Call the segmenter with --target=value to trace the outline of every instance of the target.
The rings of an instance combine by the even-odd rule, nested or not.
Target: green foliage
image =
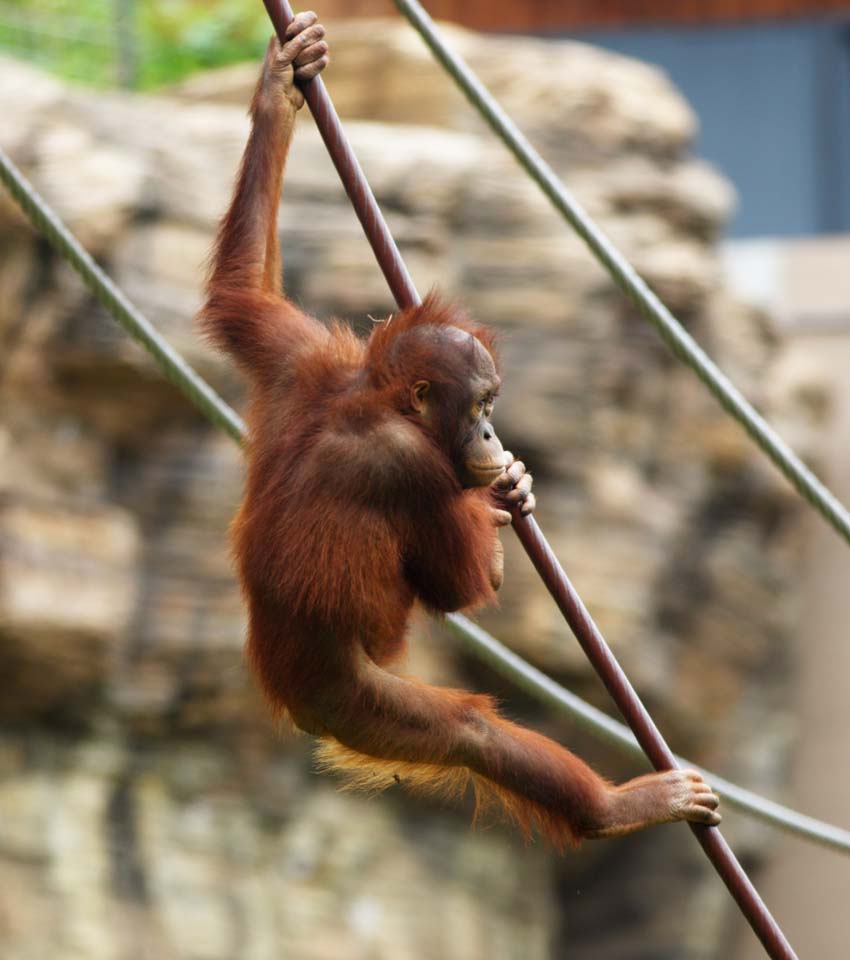
[[[260,0],[65,0],[0,0],[0,51],[34,62],[65,78],[96,86],[111,87],[123,81],[139,88],[148,89],[175,82],[193,72],[259,56],[272,29]]]
[[[199,69],[209,68],[256,57],[264,48],[271,30],[263,5],[257,0],[211,0],[205,3],[194,0],[142,0],[138,5],[138,28],[144,53],[139,62],[140,86],[149,87],[171,82]]]

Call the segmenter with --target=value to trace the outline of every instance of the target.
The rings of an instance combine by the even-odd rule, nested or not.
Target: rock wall
[[[500,829],[470,831],[462,813],[390,796],[370,801],[343,796],[309,771],[309,744],[272,729],[241,663],[242,617],[224,542],[241,484],[239,452],[195,413],[2,197],[0,203],[0,875],[0,945],[6,958],[336,958],[617,957],[641,955],[705,958],[719,955],[730,904],[683,830],[660,830],[558,859]],[[536,473],[540,521],[587,603],[676,748],[758,789],[781,783],[798,513],[788,488],[662,345],[472,114],[413,37],[395,23],[335,24],[329,87],[420,290],[436,283],[500,330],[507,384],[498,412],[498,430]],[[205,256],[247,133],[245,110],[255,65],[198,77],[162,98],[73,91],[15,62],[0,63],[3,145],[143,312],[237,404],[241,385],[198,341],[192,328]],[[714,246],[733,199],[723,179],[688,153],[695,122],[686,105],[657,70],[577,44],[452,32],[452,39],[649,281],[746,392],[762,404],[777,343],[768,321],[730,298],[718,283]],[[386,316],[393,306],[316,133],[305,116],[291,157],[281,218],[288,290],[317,315]],[[507,580],[500,611],[481,616],[487,626],[561,680],[606,705],[571,636],[511,538],[507,540]],[[514,712],[570,743],[614,778],[636,772],[460,655],[435,626],[422,624],[410,657],[414,673],[496,689]],[[793,397],[778,395],[768,411],[794,442],[812,427]],[[728,817],[730,828],[750,849],[759,836]]]

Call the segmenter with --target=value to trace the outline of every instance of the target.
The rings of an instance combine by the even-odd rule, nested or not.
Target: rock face
[[[2,197],[0,201],[0,716],[0,941],[4,958],[333,958],[619,957],[633,955],[714,957],[729,905],[682,830],[660,830],[556,859],[499,829],[468,831],[467,816],[392,797],[371,801],[345,797],[309,773],[308,744],[273,731],[241,663],[242,615],[227,556],[225,528],[239,498],[240,457],[232,443],[204,423]],[[536,474],[540,521],[591,610],[677,749],[757,788],[776,786],[782,773],[792,576],[799,537],[792,494],[688,372],[681,368],[467,108],[413,36],[395,23],[336,24],[329,87],[420,290],[435,283],[500,329],[506,388],[497,414],[500,433]],[[192,329],[204,259],[247,134],[244,112],[256,66],[203,76],[163,98],[87,95],[9,61],[0,62],[3,145],[143,312],[235,403],[240,384],[198,341]],[[776,342],[765,319],[731,300],[718,285],[713,244],[732,203],[726,183],[687,152],[695,119],[662,75],[646,66],[575,44],[453,32],[454,41],[647,279],[750,396],[762,401]],[[386,316],[394,308],[315,131],[305,117],[290,160],[281,219],[288,289],[317,315]],[[483,615],[487,626],[562,680],[605,703],[571,636],[510,537],[501,612]],[[526,703],[427,627],[411,656],[415,672],[495,688],[547,731],[574,745],[612,777],[636,772]],[[780,400],[784,429],[800,429],[800,408]]]

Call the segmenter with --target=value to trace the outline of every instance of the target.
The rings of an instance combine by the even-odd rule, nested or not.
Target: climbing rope
[[[760,449],[766,454],[805,500],[817,510],[845,541],[850,542],[850,512],[799,458],[707,355],[588,214],[495,100],[471,68],[446,44],[427,13],[416,0],[395,0],[396,6],[420,35],[437,60],[555,208],[583,240],[603,267],[676,356],[692,370],[723,407],[743,428]]]
[[[0,179],[26,215],[52,246],[80,275],[95,297],[121,326],[149,352],[169,380],[177,386],[212,423],[241,445],[244,440],[244,424],[239,416],[167,342],[94,261],[51,208],[23,176],[5,152],[0,148]],[[554,708],[598,738],[630,757],[643,757],[643,752],[628,728],[568,691],[506,647],[479,626],[461,614],[451,614],[447,618],[450,627],[469,650],[544,705]],[[743,812],[779,829],[850,855],[850,832],[792,810],[706,771],[701,771],[723,799]],[[680,765],[701,769],[683,758]]]
[[[659,771],[675,769],[679,764],[560,564],[533,516],[522,517],[516,508],[511,508],[512,527],[574,635],[655,769]],[[381,211],[348,142],[320,76],[301,85],[317,127],[389,285],[403,310],[421,302]],[[772,960],[796,960],[796,954],[718,828],[688,822],[688,826]],[[280,42],[285,43],[286,29],[294,18],[288,0],[263,0]]]

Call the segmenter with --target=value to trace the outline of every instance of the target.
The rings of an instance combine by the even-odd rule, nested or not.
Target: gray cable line
[[[245,429],[243,421],[162,336],[114,284],[15,166],[5,152],[0,149],[0,178],[24,212],[59,254],[68,260],[94,295],[120,325],[150,353],[171,382],[178,386],[203,414],[239,444],[244,441]],[[475,654],[543,703],[574,719],[590,732],[630,756],[645,758],[629,729],[571,693],[508,649],[476,624],[460,614],[451,614],[447,618],[450,627]],[[726,781],[709,772],[701,771],[710,783],[731,805],[778,828],[850,855],[850,832],[799,813]],[[700,769],[686,760],[680,760],[684,766]]]
[[[76,239],[66,226],[26,179],[7,154],[0,147],[0,178],[20,207],[59,254],[69,261],[90,291],[128,333],[140,342],[159,364],[168,380],[184,392],[209,419],[240,443],[245,430],[244,422],[163,337],[127,298]]]
[[[438,61],[556,209],[585,242],[593,254],[639,311],[655,328],[672,352],[694,372],[727,412],[738,421],[751,438],[773,462],[805,500],[810,503],[845,540],[850,544],[850,512],[800,459],[708,356],[639,275],[624,256],[597,225],[496,101],[468,65],[448,47],[423,7],[415,0],[394,0],[397,7],[420,35]]]

